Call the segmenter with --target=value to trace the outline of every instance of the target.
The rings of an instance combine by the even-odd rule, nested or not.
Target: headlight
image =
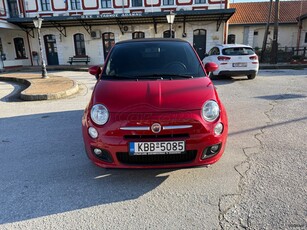
[[[220,111],[219,105],[215,101],[211,100],[208,100],[203,106],[202,111],[202,115],[203,119],[209,122],[213,122],[215,120],[219,117]]]
[[[100,104],[97,104],[93,106],[91,110],[91,118],[93,121],[95,123],[99,125],[103,125],[108,121],[109,117],[109,113],[107,109],[104,105]]]

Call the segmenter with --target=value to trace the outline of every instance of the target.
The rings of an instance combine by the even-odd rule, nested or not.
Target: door
[[[19,13],[17,0],[8,0],[8,8],[10,17],[13,18],[19,17]]]
[[[199,57],[201,60],[205,57],[206,49],[206,30],[202,29],[196,29],[198,30],[194,30],[193,35],[193,46],[199,56]]]
[[[104,54],[104,58],[105,60],[107,56],[112,47],[115,43],[115,40],[114,33],[108,32],[103,34],[103,44]]]
[[[58,56],[56,41],[56,39],[54,35],[45,35],[44,38],[44,42],[46,50],[46,54],[47,62],[48,65],[59,65]]]

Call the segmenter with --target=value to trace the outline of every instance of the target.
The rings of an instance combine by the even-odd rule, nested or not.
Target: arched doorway
[[[44,36],[44,41],[46,53],[47,63],[49,65],[59,65],[58,56],[56,41],[56,39],[54,35],[49,34]]]
[[[201,60],[204,58],[206,51],[206,30],[202,29],[198,29],[193,31],[193,46],[199,56]]]

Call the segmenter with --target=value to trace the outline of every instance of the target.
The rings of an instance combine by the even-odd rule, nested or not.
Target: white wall
[[[296,24],[291,25],[289,24],[285,25],[281,24],[283,25],[279,25],[278,36],[278,41],[279,47],[295,47],[297,43],[297,40],[298,28]],[[248,41],[247,45],[250,45],[254,47],[254,48],[257,47],[261,48],[262,46],[265,31],[265,27],[264,25],[262,26],[249,26],[249,30]],[[244,26],[238,25],[230,25],[229,28],[229,34],[235,34],[236,36],[236,43],[243,43]],[[270,44],[272,41],[273,32],[274,28],[273,26],[270,26],[270,35],[268,35],[267,43]],[[258,31],[258,35],[254,35],[254,31]]]
[[[42,37],[47,34],[51,34],[55,35],[56,39],[59,62],[60,65],[68,65],[67,60],[71,57],[75,55],[75,52],[73,39],[73,35],[77,33],[82,33],[84,36],[86,53],[91,59],[90,65],[102,65],[104,61],[104,54],[102,38],[96,39],[91,38],[87,31],[82,27],[68,27],[66,29],[67,37],[63,37],[57,29],[48,28],[48,30],[43,28],[41,30]],[[216,44],[221,44],[223,41],[223,24],[221,25],[220,30],[216,32],[216,22],[207,22],[205,25],[201,23],[186,23],[186,31],[187,37],[183,38],[182,35],[183,31],[183,27],[182,23],[176,23],[172,26],[175,31],[175,37],[189,41],[192,45],[193,41],[193,31],[197,29],[203,29],[207,30],[207,51]],[[134,25],[134,31],[141,31],[145,33],[145,38],[163,38],[163,32],[169,29],[169,24],[157,24],[157,34],[155,33],[154,26],[150,24],[145,25]],[[113,32],[115,36],[115,42],[130,39],[132,38],[132,33],[121,33],[117,24],[112,26],[93,26],[91,30],[100,30],[102,34],[106,32]],[[35,39],[31,38],[31,44],[32,50],[39,52],[39,49],[36,34]],[[43,46],[43,50],[45,53],[45,49]]]
[[[31,65],[31,61],[28,47],[28,43],[27,36],[25,32],[21,30],[4,29],[0,29],[0,35],[2,43],[3,49],[3,53],[6,54],[6,61],[3,62],[4,66],[5,67],[16,66]],[[16,55],[14,41],[13,39],[17,37],[19,37],[23,38],[24,43],[26,52],[26,55],[27,59],[16,59]]]

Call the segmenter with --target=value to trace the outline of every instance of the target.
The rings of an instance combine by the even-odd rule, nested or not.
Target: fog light
[[[213,154],[217,153],[218,149],[219,151],[219,146],[221,145],[213,145],[212,147],[211,145],[210,152]]]
[[[92,151],[94,151],[95,155],[99,157],[102,153],[102,150],[97,148],[96,148]]]
[[[112,163],[113,161],[113,159],[110,153],[106,150],[105,149],[93,148],[92,150],[95,156],[99,159],[106,162]]]
[[[94,138],[94,139],[98,137],[98,132],[95,128],[91,127],[89,127],[88,132],[91,137]]]
[[[222,146],[221,142],[220,144],[217,144],[206,148],[203,152],[201,159],[203,160],[207,158],[212,157],[216,155],[220,152]]]
[[[222,134],[223,130],[223,124],[221,123],[219,123],[215,126],[214,131],[215,135],[219,135]]]

